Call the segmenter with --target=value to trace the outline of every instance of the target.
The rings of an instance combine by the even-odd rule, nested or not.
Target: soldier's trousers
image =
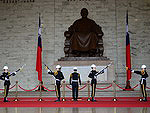
[[[60,100],[61,95],[60,90],[60,83],[58,81],[56,84],[56,95],[59,100]]]
[[[144,98],[147,98],[146,87],[146,81],[145,79],[141,85],[141,91]]]
[[[5,100],[8,95],[10,85],[4,85],[4,98]]]
[[[91,96],[93,99],[95,97],[96,85],[95,83],[90,84],[92,85],[92,89]]]
[[[77,99],[78,97],[78,82],[72,82],[72,93],[73,99]]]

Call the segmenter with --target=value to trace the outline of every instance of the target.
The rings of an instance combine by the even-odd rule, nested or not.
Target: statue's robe
[[[92,20],[87,18],[82,18],[78,20],[77,20],[73,23],[74,24],[70,26],[69,31],[71,35],[71,40],[70,38],[71,45],[71,49],[74,51],[79,51],[84,52],[92,50],[96,50],[98,42],[98,38],[99,38],[98,36],[102,37],[103,35],[103,33],[100,26],[95,23],[96,22]]]

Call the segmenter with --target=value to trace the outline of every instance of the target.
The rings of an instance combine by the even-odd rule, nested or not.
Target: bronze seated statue
[[[103,38],[102,40],[103,33],[100,26],[95,23],[95,21],[88,18],[87,19],[88,11],[86,8],[84,8],[81,10],[81,14],[82,18],[75,21],[68,29],[68,31],[65,31],[64,36],[66,37],[65,42],[64,53],[65,51],[65,57],[99,57],[103,56],[104,49],[103,44]]]

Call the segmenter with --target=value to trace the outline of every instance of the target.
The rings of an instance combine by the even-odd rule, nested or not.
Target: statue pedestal
[[[114,63],[111,59],[110,61],[107,57],[79,57],[64,57],[64,60],[54,62],[53,66],[59,65],[58,64],[62,66],[62,71],[64,75],[65,79],[65,81],[67,81],[68,83],[70,75],[73,71],[73,67],[77,67],[78,69],[79,74],[80,72],[82,82],[86,82],[87,80],[91,80],[88,77],[90,70],[91,72],[91,67],[89,67],[93,64],[95,64],[97,67],[97,71],[101,70],[107,66],[108,64],[112,62],[112,65],[106,69],[104,73],[98,76],[97,80],[99,81],[97,82],[112,82],[114,79]],[[55,68],[54,66],[53,69]]]

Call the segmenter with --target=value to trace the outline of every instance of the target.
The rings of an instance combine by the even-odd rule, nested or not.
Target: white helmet
[[[57,64],[56,69],[60,69],[61,67],[62,66],[58,65]]]
[[[146,65],[142,65],[141,68],[144,69],[146,68]]]
[[[96,67],[96,65],[94,64],[92,64],[91,67],[92,68]]]
[[[6,69],[8,70],[8,66],[4,66],[3,69],[7,70]]]
[[[77,67],[74,67],[73,70],[76,71],[77,71]]]

